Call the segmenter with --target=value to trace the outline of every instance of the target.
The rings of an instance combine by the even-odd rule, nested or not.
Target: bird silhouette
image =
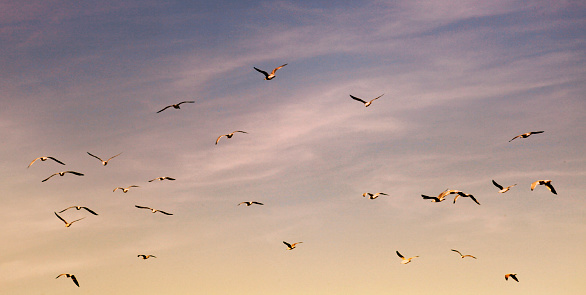
[[[103,160],[99,157],[92,154],[88,152],[86,153],[93,157],[97,159],[102,162],[102,165],[105,166],[107,165],[110,160],[120,155],[121,153],[118,154],[109,158],[109,159],[105,161]]]
[[[418,256],[414,256],[409,258],[405,258],[402,254],[399,253],[399,251],[396,251],[396,254],[402,259],[401,263],[403,264],[407,264],[410,263],[413,258],[420,257]]]
[[[238,206],[244,204],[246,204],[246,206],[251,206],[252,204],[263,205],[265,204],[259,202],[253,201],[244,201],[246,202],[242,202],[238,204]]]
[[[282,242],[289,248],[286,250],[292,250],[297,247],[296,246],[296,245],[304,242],[299,242],[291,244],[285,241]]]
[[[262,70],[255,67],[253,67],[255,70],[261,73],[265,76],[265,79],[263,80],[270,80],[276,77],[275,76],[276,71],[287,65],[288,64],[283,64],[283,65],[276,68],[272,70],[271,74],[269,74],[265,71]]]
[[[65,227],[70,227],[73,223],[78,221],[84,219],[85,217],[72,221],[73,222],[68,222],[66,221],[55,212],[54,213],[59,219],[65,223]]]
[[[48,180],[52,177],[56,175],[63,176],[68,173],[73,174],[79,176],[84,176],[84,174],[78,172],[72,171],[65,171],[61,172],[55,173],[43,180],[41,181],[44,182]]]
[[[130,188],[134,187],[138,187],[140,186],[132,185],[126,188],[120,187],[115,188],[113,191],[114,192],[119,189],[122,190],[123,193],[127,193],[128,192]]]
[[[79,284],[75,276],[75,275],[70,274],[66,273],[64,273],[59,275],[55,278],[57,279],[62,276],[66,276],[67,278],[71,278],[74,284],[79,287]]]
[[[545,185],[552,193],[557,195],[557,193],[552,184],[551,185],[551,180],[537,180],[531,184],[531,191],[533,191],[536,186],[539,185]]]
[[[220,139],[224,136],[226,136],[228,138],[232,138],[234,134],[235,133],[239,132],[240,133],[246,133],[247,135],[247,132],[243,131],[234,131],[234,132],[227,134],[222,135],[218,137],[215,144],[217,145]]]
[[[526,138],[530,136],[530,135],[543,133],[545,131],[537,131],[533,132],[530,132],[515,136],[515,137],[508,141],[510,142],[517,138]]]
[[[49,159],[50,159],[60,164],[64,165],[66,164],[62,162],[53,157],[49,156],[42,156],[44,157],[39,157],[35,159],[29,164],[27,168],[28,168],[34,163],[38,160],[45,161]]]
[[[168,108],[172,107],[176,109],[180,109],[180,105],[184,103],[195,103],[195,101],[182,101],[182,102],[175,104],[169,105],[158,111],[156,112],[159,113],[167,109]]]
[[[166,215],[174,215],[172,214],[161,210],[155,209],[148,207],[141,206],[135,205],[136,208],[145,209],[151,210],[153,214],[154,213],[159,212]]]
[[[460,251],[453,249],[450,250],[453,251],[457,253],[462,257],[460,258],[470,257],[476,259],[478,259],[474,256],[470,255],[467,255],[469,254],[463,255]]]
[[[350,95],[351,98],[360,102],[364,103],[365,107],[366,107],[370,106],[373,101],[376,100],[384,95],[384,94],[381,95],[369,101],[368,102],[360,98],[356,97],[352,95]]]
[[[509,276],[510,277],[516,281],[517,282],[519,282],[516,276],[518,274],[508,273],[510,274],[505,274],[505,280],[508,280]]]
[[[78,210],[84,209],[94,215],[98,215],[97,213],[90,209],[84,206],[71,206],[69,207],[64,209],[58,212],[60,213],[65,212],[67,210],[72,208],[76,208]]]
[[[496,180],[492,180],[492,182],[496,187],[500,189],[499,192],[500,193],[504,193],[506,192],[511,188],[517,185],[518,184],[511,185],[505,188],[496,182],[494,181]]]

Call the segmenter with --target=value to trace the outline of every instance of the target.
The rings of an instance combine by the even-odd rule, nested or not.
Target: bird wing
[[[540,181],[539,180],[534,182],[531,184],[531,191],[533,191],[535,187],[539,184]]]
[[[67,222],[55,212],[54,212],[57,217],[66,224],[67,224]]]
[[[149,180],[148,182],[152,182],[159,179],[159,177],[157,177],[157,178]]]
[[[242,204],[247,204],[247,202],[245,201],[240,203],[236,206],[238,206]]]
[[[85,174],[74,171],[66,171],[62,173],[69,173],[80,176],[85,176],[83,175]]]
[[[367,102],[359,98],[352,95],[350,95],[351,98],[355,100],[359,101],[365,104],[367,103]]]
[[[461,252],[457,250],[453,249],[450,250],[453,251],[461,255],[462,256]]]
[[[396,250],[396,254],[401,258],[404,259],[406,258],[397,251]]]
[[[500,185],[493,180],[492,181],[492,182],[495,186],[501,190],[503,189],[503,186]]]
[[[136,187],[140,187],[136,185],[132,185],[127,188]]]
[[[265,204],[259,202],[253,201],[252,204],[263,205]]]
[[[538,131],[534,132],[530,132],[529,134],[539,134],[545,132],[543,131]]]
[[[291,248],[292,246],[292,245],[284,241],[283,242],[287,247]]]
[[[93,157],[99,159],[97,160],[104,161],[102,159],[97,156],[94,155],[88,152],[86,153]]]
[[[270,75],[266,72],[255,67],[253,67],[255,70],[263,74],[267,77]]]
[[[475,199],[476,198],[472,195],[470,194],[466,196],[470,198],[473,200],[473,201],[479,205],[481,204]]]
[[[49,179],[54,176],[58,174],[59,173],[55,173],[50,176],[43,180],[41,181],[43,182],[47,181]]]
[[[509,276],[512,277],[515,281],[519,282],[518,279],[517,279],[515,274],[513,274]]]
[[[62,273],[64,274],[60,274],[55,278],[57,279],[62,276],[66,275],[68,274]]]
[[[464,255],[461,257],[470,257],[476,259],[477,259],[475,256],[471,255]]]
[[[118,154],[109,158],[106,162],[107,162],[112,159],[120,155],[121,153]]]
[[[247,132],[238,130],[233,132],[232,133],[232,134],[237,132],[244,133],[249,133]]]
[[[215,144],[217,145],[219,141],[223,136],[228,136],[226,135],[222,135],[218,137]]]
[[[75,276],[76,275],[71,275],[70,277],[73,281],[75,284],[75,285],[79,287],[79,284]]]
[[[159,113],[165,110],[170,107],[172,107],[172,105],[168,105],[170,106],[167,106],[160,110],[155,113]]]
[[[288,64],[284,64],[284,65],[278,67],[274,69],[273,70],[271,74],[274,75],[276,71],[287,65]]]
[[[84,219],[85,217],[78,219],[71,222],[70,223],[70,224],[74,224],[73,223],[78,221]]]
[[[69,209],[77,207],[75,206],[71,206],[69,207],[64,209],[58,212],[59,213],[61,213]]]
[[[455,204],[457,199],[460,195],[461,194],[457,194],[454,198],[453,203]]]
[[[92,214],[95,215],[99,215],[97,213],[90,209],[86,207],[81,207],[86,210]]]
[[[166,215],[172,215],[174,214],[170,213],[160,210],[156,210],[159,212]]]
[[[510,140],[508,141],[510,142],[517,138],[521,137],[523,135],[518,135],[516,136]]]
[[[136,208],[145,209],[153,210],[151,209],[153,208],[141,206],[137,205],[135,205]]]
[[[294,243],[290,246],[294,247],[298,244],[300,243],[304,243],[302,242],[298,242]]]
[[[377,194],[381,195],[388,195],[388,194],[381,192]]]
[[[124,190],[124,188],[120,187],[118,187],[114,189],[113,192],[114,192],[119,189]]]
[[[180,105],[184,103],[195,103],[195,101],[183,101],[181,102],[176,105]]]
[[[546,182],[548,183],[545,183],[545,185],[552,193],[557,195],[557,193],[553,186],[552,186],[550,182]]]
[[[369,101],[371,102],[378,99],[384,95],[384,94],[381,95]]]
[[[177,180],[175,178],[167,177],[165,177],[165,179],[173,181],[173,180]]]
[[[63,165],[64,165],[66,164],[62,162],[53,157],[49,156],[50,157],[46,157],[53,160],[57,162],[58,163],[59,163]]]
[[[28,168],[36,161],[42,158],[43,157],[39,157],[35,159],[28,165],[28,167],[26,168]]]

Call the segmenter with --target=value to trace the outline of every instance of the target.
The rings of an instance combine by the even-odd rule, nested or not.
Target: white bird
[[[153,258],[157,258],[157,257],[153,255],[148,255],[140,254],[136,256],[138,257],[142,257],[143,260],[145,260],[152,257]]]
[[[460,258],[470,257],[476,259],[478,259],[474,256],[470,255],[467,255],[469,254],[463,255],[461,252],[457,250],[451,249],[451,251],[453,251],[457,253],[462,257]]]
[[[407,263],[411,262],[412,259],[420,256],[415,256],[408,258],[406,258],[397,251],[396,250],[396,254],[402,259],[401,263],[403,264],[407,264]]]
[[[381,95],[369,101],[368,102],[360,98],[356,97],[352,95],[349,96],[353,99],[361,102],[364,103],[365,107],[366,107],[370,106],[373,101],[376,100],[384,95],[384,94]]]
[[[75,276],[75,275],[70,274],[66,273],[64,273],[59,275],[55,278],[57,279],[62,276],[66,276],[67,278],[71,278],[72,280],[75,284],[75,285],[79,287],[79,284]]]
[[[456,201],[459,196],[465,197],[469,197],[471,199],[476,203],[479,205],[481,205],[480,204],[472,194],[467,194],[463,192],[459,191],[455,197],[453,203],[455,204]]]
[[[244,204],[246,204],[246,206],[251,206],[252,204],[263,205],[265,204],[259,202],[253,201],[244,201],[246,202],[242,202],[237,205],[238,206]]]
[[[58,212],[59,213],[61,213],[67,210],[72,208],[76,208],[77,210],[84,209],[94,215],[98,215],[97,213],[90,209],[84,206],[71,206],[69,207],[64,209]]]
[[[65,223],[65,227],[70,227],[73,223],[78,221],[84,219],[85,217],[72,221],[73,222],[68,222],[66,221],[55,212],[54,212],[57,217],[62,221]]]
[[[172,107],[176,109],[180,109],[180,105],[184,103],[195,103],[195,101],[185,101],[175,104],[170,105],[165,107],[162,109],[156,112],[159,113],[167,109],[168,108]]]
[[[159,181],[168,180],[173,181],[177,179],[170,177],[166,176],[164,177],[158,177],[154,179],[149,180],[148,182],[152,182],[157,180]]]
[[[66,164],[62,162],[53,157],[47,156],[42,156],[44,157],[39,157],[35,159],[29,164],[27,168],[29,168],[34,162],[38,160],[45,161],[49,159],[53,160],[58,163],[64,165]]]
[[[289,248],[286,250],[292,250],[297,247],[296,246],[296,245],[304,242],[299,242],[291,244],[287,242],[283,241],[283,243]]]
[[[88,152],[87,152],[89,155],[101,161],[103,166],[106,166],[110,160],[120,155],[121,153],[118,154],[109,158],[109,159],[105,161],[103,160],[99,157],[92,154]]]
[[[496,187],[500,189],[499,192],[499,193],[503,193],[507,192],[510,188],[515,186],[518,184],[511,185],[505,188],[499,184],[497,183],[493,180],[492,181],[492,182]]]
[[[373,194],[371,193],[363,193],[363,197],[369,196],[369,199],[375,199],[379,197],[379,195],[386,195],[384,196],[388,195],[388,194],[380,192],[380,193]]]
[[[534,182],[531,185],[531,191],[533,191],[536,186],[539,185],[545,185],[552,193],[557,195],[557,193],[553,186],[552,187],[551,180],[539,180]]]
[[[516,276],[518,274],[508,273],[510,274],[505,274],[505,280],[509,280],[507,279],[510,277],[516,281],[519,282]]]
[[[538,131],[534,132],[530,132],[515,136],[515,137],[508,141],[510,142],[515,139],[518,138],[526,138],[533,134],[539,134],[545,132],[543,131]]]
[[[227,134],[222,135],[218,137],[215,144],[217,145],[221,137],[226,136],[228,138],[233,138],[231,137],[235,134],[234,133],[238,132],[243,133],[248,133],[244,131],[234,131],[234,132]]]
[[[61,172],[55,173],[43,180],[41,181],[44,182],[48,180],[52,177],[56,175],[63,176],[67,173],[69,173],[80,176],[84,176],[84,174],[78,172],[72,171],[65,171]]]
[[[255,67],[253,67],[255,70],[261,73],[265,76],[265,79],[263,80],[270,80],[274,78],[275,76],[275,72],[283,67],[287,65],[288,64],[284,64],[284,65],[278,67],[272,70],[271,74],[269,74],[265,71],[262,70]]]
[[[128,192],[130,188],[134,187],[138,187],[140,186],[132,185],[126,188],[120,187],[115,188],[113,191],[114,192],[119,189],[123,191],[123,193],[127,193]]]
[[[151,210],[153,214],[154,213],[159,212],[166,215],[172,215],[174,214],[168,213],[166,212],[161,210],[155,209],[148,207],[141,206],[135,205],[136,208],[145,209]]]

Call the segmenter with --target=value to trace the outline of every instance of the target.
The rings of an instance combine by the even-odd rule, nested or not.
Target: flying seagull
[[[295,246],[300,243],[304,243],[303,242],[299,242],[291,244],[287,242],[283,241],[283,243],[289,248],[286,250],[292,250],[297,247]]]
[[[29,164],[27,168],[29,168],[34,162],[38,160],[45,161],[49,159],[53,160],[58,163],[64,165],[66,164],[62,162],[53,157],[47,156],[42,156],[44,157],[39,157],[35,159]]]
[[[246,206],[251,206],[252,204],[263,205],[265,204],[259,202],[253,201],[244,201],[246,202],[242,202],[238,204],[238,206],[244,204],[246,204]]]
[[[451,249],[451,251],[453,251],[457,253],[462,257],[460,258],[470,257],[476,259],[478,259],[474,256],[470,255],[466,254],[468,255],[462,255],[462,253],[461,252],[457,250]]]
[[[65,223],[65,227],[69,227],[75,222],[85,218],[85,217],[78,219],[68,223],[67,221],[66,221],[55,212],[54,212],[55,214],[59,219]]]
[[[456,190],[452,190],[446,189],[446,190],[442,192],[436,197],[432,197],[425,195],[421,195],[423,199],[431,199],[433,203],[434,202],[440,202],[444,201],[446,196],[450,194],[456,194],[460,191]]]
[[[539,134],[545,132],[543,131],[538,131],[534,132],[530,132],[515,136],[515,137],[508,141],[510,142],[515,139],[520,137],[521,138],[526,138],[533,134]]]
[[[87,152],[89,155],[95,158],[96,158],[101,161],[103,166],[106,166],[110,160],[120,155],[121,153],[118,154],[109,158],[109,159],[105,161],[100,158],[99,157],[92,154],[88,152]]]
[[[148,182],[152,182],[156,180],[160,181],[167,180],[173,181],[177,179],[170,177],[166,176],[164,177],[158,177],[154,179],[149,180]]]
[[[265,76],[265,79],[263,80],[270,80],[274,78],[275,78],[275,72],[283,67],[287,65],[288,64],[284,64],[284,65],[278,67],[272,70],[271,74],[269,74],[266,72],[262,70],[255,67],[253,68],[257,71],[261,73]]]
[[[62,276],[66,276],[67,278],[71,278],[72,280],[75,284],[75,285],[79,287],[79,284],[75,276],[75,275],[70,274],[66,273],[64,273],[59,275],[55,278],[57,279]]]
[[[153,255],[148,255],[140,254],[136,256],[138,257],[142,257],[143,260],[145,260],[152,257],[153,258],[157,258],[157,257]]]
[[[471,194],[467,194],[463,192],[459,191],[455,197],[453,203],[455,204],[456,201],[458,197],[462,196],[463,197],[468,197],[473,200],[473,201],[479,205],[481,204],[475,199],[475,197]]]
[[[84,209],[94,215],[98,215],[97,213],[90,209],[84,206],[71,206],[69,207],[64,209],[58,212],[59,213],[61,213],[67,210],[72,208],[76,208],[78,210]]]
[[[185,101],[175,104],[169,105],[158,111],[156,112],[159,113],[167,109],[168,108],[172,107],[176,109],[180,109],[180,105],[184,103],[195,103],[195,101]]]
[[[492,181],[492,182],[496,187],[500,189],[499,193],[503,193],[507,192],[510,188],[515,186],[518,184],[511,185],[505,188],[499,184],[497,183],[493,180]]]
[[[364,193],[362,196],[364,197],[369,196],[369,199],[375,199],[379,197],[379,195],[386,195],[384,196],[388,195],[388,194],[380,192],[380,193],[373,194],[371,193]]]
[[[551,180],[539,180],[534,182],[531,185],[531,191],[533,191],[536,186],[539,185],[545,185],[552,193],[557,195],[557,193],[553,186],[552,187]]]
[[[166,212],[161,210],[155,209],[148,207],[141,206],[135,205],[136,208],[145,209],[151,210],[153,214],[154,213],[159,212],[166,215],[172,215],[174,214],[168,213]]]
[[[368,101],[364,101],[364,100],[359,98],[352,95],[350,95],[351,98],[360,102],[364,103],[365,107],[366,107],[370,106],[373,101],[376,100],[384,95],[385,94],[383,94],[379,96],[367,102]]]
[[[123,193],[127,193],[128,192],[130,188],[134,187],[138,187],[140,186],[132,185],[126,188],[120,187],[115,188],[113,191],[114,192],[119,189],[123,191]]]
[[[65,171],[61,172],[55,173],[43,180],[41,181],[44,182],[48,180],[52,177],[56,175],[63,176],[67,173],[69,173],[80,176],[84,176],[84,174],[78,172],[72,171]]]
[[[231,137],[235,134],[234,133],[238,132],[243,133],[248,133],[244,131],[235,131],[233,132],[228,134],[222,135],[218,137],[215,144],[217,145],[220,139],[224,136],[226,136],[228,138],[233,138]]]
[[[403,264],[407,264],[407,263],[411,262],[412,259],[420,256],[409,257],[411,258],[406,258],[397,251],[396,250],[396,254],[402,259],[401,263]]]
[[[516,276],[518,274],[514,274],[510,273],[509,274],[505,274],[505,280],[508,280],[509,276],[510,277],[516,281],[519,282]]]

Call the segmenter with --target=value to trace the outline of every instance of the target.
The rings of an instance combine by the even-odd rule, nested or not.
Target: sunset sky
[[[495,0],[301,1],[104,1],[0,0],[0,178],[2,209],[0,216],[0,294],[28,295],[111,294],[176,294],[307,295],[426,294],[435,295],[584,294],[586,287],[586,3],[572,0],[550,1]],[[420,195],[436,196],[447,188],[475,195],[481,206],[466,197],[434,204]],[[86,217],[68,228],[53,214],[73,205],[86,206],[100,215],[72,209],[59,214],[68,221]],[[285,63],[273,80],[267,81],[253,67],[269,71]],[[532,181],[551,179],[557,196],[541,185],[530,191]],[[68,170],[80,172],[85,176],[67,175],[40,182],[52,174]],[[368,100],[385,94],[368,107],[350,98],[349,94]],[[134,205],[154,207],[174,214],[169,216],[140,209]],[[492,183],[493,179],[504,186],[519,184],[502,195]],[[67,165],[49,161],[28,163],[40,156],[53,156]],[[54,279],[63,272],[76,275],[79,289],[67,278]],[[373,200],[361,197],[365,192],[390,194]],[[403,266],[395,251],[416,259]],[[87,151],[104,159],[122,153],[104,166]],[[531,131],[546,132],[510,141],[514,136]],[[243,201],[261,201],[265,206],[236,206]],[[218,141],[218,136],[237,130],[247,131]],[[157,113],[163,107],[183,101],[192,102]],[[303,242],[290,252],[282,242]],[[451,248],[478,257],[461,259]],[[503,279],[506,273],[516,273],[520,282]],[[170,176],[177,180],[147,182],[159,176]],[[113,188],[138,185],[126,194]],[[143,261],[137,254],[151,254],[157,257]]]

